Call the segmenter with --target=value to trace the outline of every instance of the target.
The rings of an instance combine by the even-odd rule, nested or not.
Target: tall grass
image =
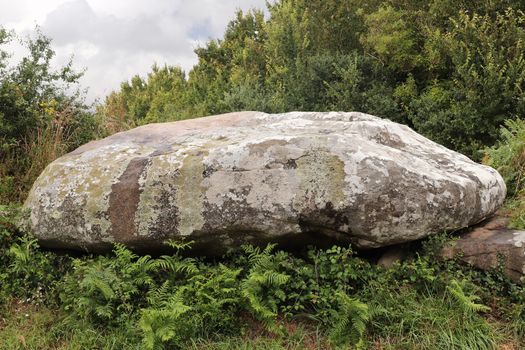
[[[69,150],[75,139],[77,130],[74,126],[74,121],[75,116],[72,108],[67,107],[64,109],[56,112],[53,118],[45,122],[17,144],[13,144],[6,147],[0,154],[0,204],[4,204],[23,201],[32,184],[48,164],[64,154]]]
[[[137,121],[131,118],[127,112],[124,99],[122,95],[113,92],[105,98],[107,103],[97,106],[95,117],[98,125],[98,134],[102,136],[108,136],[123,131],[125,131],[137,126]]]

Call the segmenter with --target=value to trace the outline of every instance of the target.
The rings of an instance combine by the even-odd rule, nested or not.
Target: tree
[[[67,65],[56,70],[52,69],[50,61],[56,55],[51,47],[51,40],[37,31],[35,37],[26,39],[23,43],[29,52],[16,66],[9,65],[9,54],[4,50],[0,50],[0,139],[4,148],[11,145],[15,145],[27,137],[37,128],[52,120],[56,112],[65,108],[74,108],[79,110],[85,110],[84,100],[81,92],[74,88],[83,74],[73,71],[71,60]],[[1,29],[0,34],[0,45],[5,45],[14,39],[14,34]]]
[[[457,19],[451,20],[452,28],[449,32],[434,31],[429,40],[442,57],[438,59],[451,67],[450,75],[439,77],[422,86],[421,93],[413,97],[408,113],[416,129],[438,142],[479,159],[478,150],[494,143],[498,136],[499,128],[506,120],[525,115],[525,63],[524,50],[525,30],[523,26],[525,19],[523,12],[510,9],[491,18],[488,14],[483,16],[461,12]]]
[[[294,110],[353,110],[365,112],[406,124],[430,138],[476,159],[480,157],[478,150],[494,143],[499,126],[507,119],[523,115],[523,48],[525,16],[522,11],[525,3],[517,0],[494,1],[490,0],[375,0],[371,1],[303,0],[281,0],[268,5],[270,17],[266,20],[260,11],[238,12],[228,26],[222,40],[212,40],[196,51],[198,62],[189,73],[185,83],[176,76],[169,77],[177,82],[177,95],[171,95],[138,77],[122,85],[117,97],[112,95],[106,102],[107,107],[119,100],[123,108],[109,108],[115,111],[126,111],[129,120],[146,122],[194,117],[246,109],[270,112],[282,112]]]
[[[120,92],[112,93],[106,98],[105,109],[99,109],[99,113],[111,113],[124,114],[117,117],[117,120],[130,125],[138,125],[162,121],[184,119],[183,110],[186,106],[185,97],[186,84],[185,75],[181,68],[173,66],[166,66],[160,67],[155,64],[145,80],[136,74],[129,83],[128,81],[122,83]],[[109,120],[115,121],[113,115]]]
[[[29,53],[18,62],[12,62],[9,54],[4,47],[11,41],[16,39],[16,35],[0,28],[0,202],[5,201],[6,192],[9,200],[20,199],[36,177],[47,163],[63,153],[86,142],[94,137],[94,121],[84,101],[84,95],[78,86],[78,81],[82,74],[73,70],[71,61],[64,66],[57,69],[52,69],[51,60],[55,54],[51,46],[51,40],[43,35],[38,30],[34,36],[21,41]]]

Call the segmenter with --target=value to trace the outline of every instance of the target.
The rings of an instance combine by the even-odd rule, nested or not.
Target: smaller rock
[[[382,254],[377,263],[377,265],[381,266],[385,268],[389,268],[393,267],[395,263],[399,263],[406,259],[409,254],[409,244],[401,244],[399,245],[391,246]]]
[[[508,218],[497,216],[475,227],[469,232],[461,236],[459,240],[448,243],[441,251],[441,256],[446,259],[451,259],[458,256],[460,260],[467,262],[480,269],[487,270],[497,267],[500,262],[504,262],[504,271],[507,276],[516,283],[520,282],[525,272],[525,230],[513,230],[507,228]]]

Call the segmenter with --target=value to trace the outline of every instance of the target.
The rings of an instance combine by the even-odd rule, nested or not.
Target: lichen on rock
[[[378,247],[415,240],[437,232],[455,229],[476,223],[493,214],[502,203],[506,190],[502,178],[494,169],[478,164],[419,135],[406,126],[365,114],[354,112],[296,112],[281,114],[268,114],[257,112],[241,112],[177,122],[147,125],[89,143],[50,164],[36,181],[24,205],[31,210],[31,228],[44,246],[101,251],[111,249],[113,242],[121,242],[131,247],[146,250],[157,250],[167,238],[193,240],[196,248],[218,251],[243,243],[262,244],[276,242],[297,246],[313,243],[350,242],[360,247]]]

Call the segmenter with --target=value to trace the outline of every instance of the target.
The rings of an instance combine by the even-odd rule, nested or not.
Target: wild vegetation
[[[444,234],[413,245],[413,256],[389,269],[375,266],[376,254],[360,255],[350,247],[314,248],[292,253],[270,246],[263,248],[244,246],[219,258],[189,257],[190,243],[167,242],[174,253],[162,256],[139,255],[117,244],[112,254],[95,256],[43,250],[29,232],[21,232],[16,223],[23,213],[19,207],[35,178],[50,161],[88,141],[146,123],[178,120],[243,109],[279,112],[294,110],[359,110],[404,123],[437,142],[497,168],[504,177],[510,193],[506,209],[515,227],[525,228],[525,110],[524,79],[525,6],[522,1],[414,0],[334,1],[279,0],[268,6],[270,17],[264,18],[262,11],[239,12],[229,24],[223,37],[195,50],[199,61],[187,75],[178,66],[153,66],[147,77],[134,76],[96,106],[87,105],[71,63],[59,69],[51,69],[53,53],[50,39],[41,34],[25,39],[0,28],[0,303],[0,349],[280,349],[522,349],[525,343],[525,289],[502,276],[501,267],[484,273],[454,261],[442,262],[434,255],[446,238]],[[29,52],[20,61],[12,62],[4,44],[19,39]]]
[[[73,72],[71,63],[57,70],[53,70],[50,63],[55,54],[50,45],[50,39],[39,33],[33,38],[20,39],[13,33],[0,28],[0,203],[21,202],[32,183],[48,163],[68,151],[86,142],[95,137],[95,121],[84,102],[83,93],[76,84],[82,73]],[[13,40],[21,40],[28,54],[14,65],[10,59],[10,53],[1,49]]]
[[[487,164],[492,166],[498,170],[504,178],[507,185],[508,194],[507,209],[511,216],[511,220],[510,225],[515,228],[525,229],[525,120],[520,119],[516,120],[507,120],[501,130],[501,139],[497,144],[491,148],[486,150],[486,156],[485,160]]]
[[[270,18],[266,21],[261,12],[239,13],[229,24],[223,39],[212,41],[196,51],[199,61],[186,77],[178,67],[154,67],[145,79],[137,75],[121,85],[120,90],[109,95],[96,114],[113,130],[134,125],[156,121],[174,120],[238,110],[258,110],[270,112],[297,110],[359,110],[410,125],[417,131],[440,143],[477,159],[482,158],[479,150],[494,143],[498,136],[498,129],[506,119],[515,119],[522,115],[525,107],[523,91],[525,72],[523,43],[525,39],[523,5],[521,1],[424,1],[402,0],[378,1],[317,1],[296,0],[278,2],[269,6]]]
[[[9,228],[9,219],[2,223],[0,290],[1,307],[0,334],[5,349],[62,349],[121,349],[125,348],[148,349],[232,349],[266,348],[271,349],[335,349],[339,348],[416,349],[494,349],[501,346],[518,349],[525,340],[525,290],[505,279],[500,272],[481,273],[453,262],[440,262],[434,255],[445,237],[439,236],[423,242],[423,248],[406,262],[384,269],[355,254],[350,247],[335,247],[324,250],[312,248],[293,254],[268,246],[264,249],[245,246],[218,259],[188,257],[182,253],[192,245],[167,242],[174,250],[173,254],[160,256],[138,255],[117,244],[112,254],[103,256],[74,256],[41,250],[34,239]]]

